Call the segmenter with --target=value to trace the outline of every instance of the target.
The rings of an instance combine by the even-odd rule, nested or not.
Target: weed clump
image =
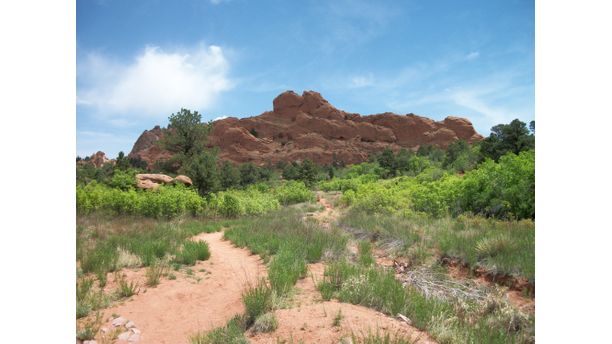
[[[183,243],[182,248],[177,254],[174,260],[178,263],[185,265],[195,265],[196,261],[204,261],[210,258],[210,253],[208,244],[204,241],[192,241],[188,240]]]
[[[242,298],[245,306],[247,323],[250,326],[259,316],[264,314],[271,310],[273,305],[273,290],[265,281],[261,280],[256,286],[251,286],[243,293]]]
[[[165,262],[161,261],[157,261],[148,267],[146,272],[146,276],[147,280],[146,282],[147,286],[152,287],[157,286],[160,282],[161,277],[163,276],[166,270],[167,266]]]
[[[190,338],[190,344],[247,344],[249,343],[244,334],[245,329],[244,324],[244,319],[240,316],[236,316],[227,323],[226,326],[217,328],[211,331],[202,333],[197,333]]]
[[[276,317],[274,313],[270,312],[259,316],[255,321],[251,329],[254,333],[264,333],[271,332],[275,331],[278,327],[278,322]]]
[[[116,292],[119,297],[124,298],[130,297],[139,293],[140,288],[136,282],[128,282],[122,274],[116,271],[115,276],[115,280],[118,284],[118,288]]]

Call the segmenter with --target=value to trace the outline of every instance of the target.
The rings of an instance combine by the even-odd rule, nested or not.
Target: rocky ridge
[[[209,147],[219,147],[219,158],[237,163],[252,162],[259,165],[284,161],[299,161],[310,159],[319,164],[328,164],[335,160],[349,164],[366,161],[370,154],[389,148],[395,151],[405,148],[415,150],[422,145],[434,145],[444,148],[456,139],[464,139],[470,143],[482,140],[482,136],[476,132],[470,121],[464,118],[450,116],[441,121],[437,121],[410,113],[405,115],[386,113],[362,116],[337,109],[317,92],[307,90],[300,95],[292,91],[286,91],[273,99],[273,110],[265,112],[257,116],[240,119],[233,117],[215,121],[208,142]],[[128,156],[145,160],[151,167],[156,161],[168,158],[172,155],[155,144],[164,135],[164,129],[157,126],[151,130],[145,130],[137,140]]]

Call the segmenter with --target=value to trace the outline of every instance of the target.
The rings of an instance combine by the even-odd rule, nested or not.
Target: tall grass
[[[76,315],[77,319],[82,318],[90,314],[90,312],[106,307],[110,304],[110,298],[101,290],[96,290],[94,286],[94,279],[90,277],[85,277],[77,280],[76,289]]]
[[[205,221],[191,220],[185,221],[181,219],[154,221],[130,217],[122,217],[111,219],[102,215],[91,215],[78,217],[77,236],[77,260],[83,273],[95,273],[102,282],[107,272],[112,272],[125,266],[136,267],[147,267],[160,260],[173,260],[175,264],[193,265],[196,261],[209,259],[210,253],[207,244],[203,242],[194,242],[189,238],[200,233],[217,231],[232,221],[227,220],[219,221]]]
[[[340,261],[326,266],[323,280],[318,287],[325,299],[336,298],[341,301],[370,307],[392,316],[399,313],[408,317],[416,327],[428,331],[442,343],[530,343],[533,339],[533,319],[525,318],[507,306],[502,307],[499,303],[475,304],[468,304],[426,297],[417,290],[409,285],[405,287],[394,277],[394,273],[377,267],[365,267],[344,261]]]
[[[399,248],[399,253],[407,256],[415,261],[423,260],[416,255],[423,254],[422,248],[429,250],[431,256],[436,252],[443,256],[456,258],[472,267],[481,267],[490,271],[524,277],[534,282],[535,276],[535,233],[534,224],[532,220],[506,221],[468,216],[438,218],[420,217],[407,217],[365,213],[353,209],[340,219],[340,226],[360,236],[378,240],[381,245],[392,244]]]
[[[289,208],[283,208],[282,210],[255,218],[238,222],[225,232],[225,237],[240,247],[247,247],[251,251],[270,261],[269,270],[269,278],[272,288],[281,295],[287,293],[299,278],[304,276],[306,272],[306,264],[319,261],[325,256],[332,257],[340,255],[344,252],[346,246],[347,238],[338,231],[324,231],[315,223],[303,220],[303,212],[297,209]]]
[[[249,342],[244,335],[245,328],[243,324],[242,316],[237,316],[229,321],[226,326],[217,328],[211,331],[198,333],[194,335],[190,338],[190,344],[248,344]]]
[[[258,317],[271,310],[273,305],[272,303],[273,291],[271,287],[263,280],[256,285],[248,287],[243,294],[242,299],[245,306],[246,314],[246,321],[248,325],[252,324]]]

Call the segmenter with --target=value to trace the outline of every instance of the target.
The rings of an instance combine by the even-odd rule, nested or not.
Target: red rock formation
[[[340,160],[346,163],[357,163],[365,161],[370,153],[378,152],[388,147],[395,151],[404,148],[415,150],[421,145],[430,144],[444,148],[457,139],[463,139],[471,143],[482,139],[467,119],[455,117],[448,117],[439,122],[412,114],[402,115],[387,113],[364,116],[345,112],[334,107],[318,93],[313,91],[305,91],[301,96],[292,91],[287,91],[273,99],[273,111],[265,112],[258,116],[246,118],[228,118],[216,121],[209,137],[208,145],[219,147],[220,158],[239,163],[250,162],[261,164],[310,159],[320,164],[331,163],[334,155]],[[145,132],[138,138],[129,156],[139,157],[151,165],[156,161],[170,157],[169,152],[163,151],[155,144],[163,135],[164,130],[157,126],[153,129]]]
[[[89,162],[93,165],[98,168],[102,166],[107,163],[111,163],[112,161],[107,158],[104,152],[100,151],[98,151],[90,157]]]

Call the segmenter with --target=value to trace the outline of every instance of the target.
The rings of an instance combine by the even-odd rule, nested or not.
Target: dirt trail
[[[195,275],[189,279],[181,275],[175,280],[163,279],[157,287],[148,289],[120,305],[105,310],[104,319],[108,319],[114,313],[133,321],[141,333],[138,344],[167,344],[187,343],[190,336],[196,332],[222,326],[235,315],[244,312],[241,296],[247,283],[256,283],[257,279],[266,275],[266,269],[260,258],[246,250],[235,247],[228,241],[222,241],[223,232],[208,234],[204,233],[197,236],[193,240],[204,240],[209,244],[211,255],[209,260],[197,263],[192,269]],[[126,271],[127,280],[143,280],[144,271]],[[111,329],[110,322],[104,326]],[[118,341],[115,343],[127,343],[127,341]],[[197,277],[202,279],[197,282]]]
[[[428,334],[413,327],[404,322],[369,308],[335,301],[322,301],[315,284],[323,278],[324,267],[323,263],[309,264],[309,272],[307,277],[300,280],[296,283],[296,293],[292,308],[275,310],[278,321],[278,329],[274,332],[254,335],[250,333],[248,338],[251,343],[274,344],[286,340],[290,342],[319,343],[338,343],[340,339],[344,337],[367,335],[369,331],[382,334],[398,334],[412,339],[421,344],[436,343]],[[334,319],[340,311],[343,316],[339,326],[333,326]]]
[[[339,215],[338,210],[334,208],[332,203],[326,198],[324,192],[317,192],[317,203],[323,206],[323,210],[314,213],[312,217],[318,221],[325,229],[330,229],[332,223],[337,219]]]

